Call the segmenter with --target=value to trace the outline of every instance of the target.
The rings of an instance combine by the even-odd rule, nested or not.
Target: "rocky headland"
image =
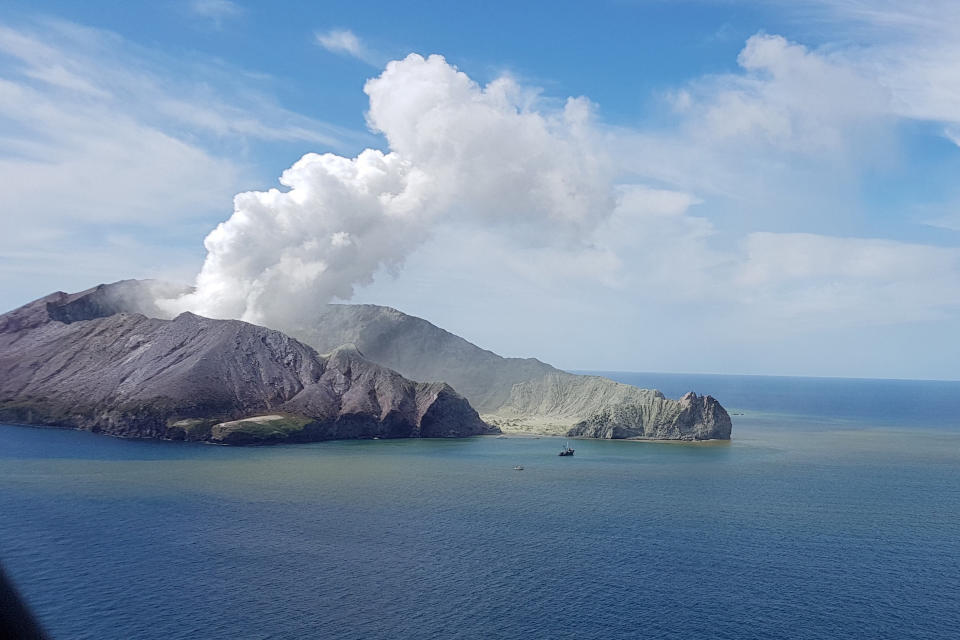
[[[469,403],[445,382],[418,383],[367,359],[354,345],[339,345],[324,355],[281,332],[235,320],[214,320],[186,313],[169,320],[148,315],[160,315],[151,298],[154,283],[127,281],[72,294],[55,293],[0,316],[0,415],[2,421],[83,429],[117,436],[194,440],[233,444],[302,442],[344,438],[455,437],[497,432],[496,428],[484,423]]]

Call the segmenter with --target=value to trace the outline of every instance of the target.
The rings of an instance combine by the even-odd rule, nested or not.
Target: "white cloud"
[[[481,87],[440,57],[410,55],[367,83],[370,127],[386,136],[391,152],[368,150],[354,158],[310,154],[284,173],[281,181],[290,191],[250,192],[236,197],[234,215],[207,238],[208,259],[197,281],[198,293],[175,304],[208,315],[240,318],[283,328],[308,321],[328,300],[351,298],[356,287],[370,287],[377,274],[393,273],[422,246],[454,277],[476,291],[485,281],[525,283],[522,289],[553,300],[614,296],[641,292],[645,304],[670,311],[704,304],[758,332],[765,324],[800,329],[922,321],[955,312],[954,293],[960,293],[960,265],[956,250],[879,240],[790,232],[732,233],[689,211],[707,205],[688,190],[617,183],[617,174],[639,156],[663,169],[682,154],[661,154],[642,133],[603,130],[594,120],[589,101],[571,98],[559,109],[507,76]],[[746,75],[709,80],[680,105],[687,121],[674,137],[660,133],[664,145],[686,144],[737,180],[747,163],[770,164],[778,157],[840,155],[849,160],[848,146],[860,143],[855,127],[879,127],[888,115],[881,90],[840,63],[774,36],[755,36],[738,57]],[[759,157],[731,161],[723,154],[744,145]],[[689,166],[674,167],[681,179],[697,181]],[[783,164],[784,175],[796,180],[795,164]],[[832,101],[812,90],[817,88],[840,94]],[[445,248],[428,241],[432,233],[444,237]],[[796,198],[796,186],[782,196]]]
[[[317,43],[326,50],[339,55],[345,55],[353,57],[374,66],[379,66],[382,62],[381,57],[369,49],[358,36],[348,29],[332,29],[325,32],[315,32],[315,38]]]
[[[530,92],[508,77],[500,77],[482,88],[439,56],[421,57],[413,54],[401,62],[390,62],[382,75],[368,82],[365,89],[371,99],[368,117],[371,127],[385,134],[391,149],[431,176],[439,207],[449,209],[456,215],[480,218],[487,222],[508,224],[513,233],[526,231],[525,226],[532,221],[535,226],[530,230],[531,242],[544,235],[563,234],[572,238],[609,214],[614,203],[610,191],[614,171],[595,131],[589,102],[582,98],[570,98],[559,110],[532,100]]]
[[[350,298],[356,285],[368,283],[379,268],[397,268],[440,221],[460,222],[494,228],[531,246],[577,246],[613,210],[612,173],[604,153],[596,146],[588,102],[570,99],[563,108],[537,110],[530,105],[528,93],[508,78],[501,78],[482,88],[439,56],[424,58],[413,53],[404,60],[389,63],[383,73],[364,87],[370,98],[370,127],[384,134],[392,150],[387,153],[369,149],[352,159],[330,154],[308,154],[283,174],[281,182],[289,191],[250,192],[236,196],[234,215],[210,234],[205,242],[209,256],[197,280],[198,292],[177,304],[205,315],[231,317],[282,327],[309,321],[320,307],[333,298]]]
[[[960,62],[960,43],[956,35],[960,29],[960,5],[953,0],[919,0],[907,3],[896,0],[818,0],[811,3],[788,5],[787,14],[795,13],[805,22],[820,17],[819,33],[838,42],[858,42],[857,46],[832,46],[836,56],[862,77],[872,78],[890,93],[889,111],[898,117],[960,124],[960,85],[954,72]]]
[[[944,39],[940,30],[931,32],[930,43],[908,30],[897,37],[878,38],[872,45],[807,47],[777,35],[757,34],[748,39],[737,58],[739,72],[700,77],[664,94],[664,105],[674,117],[671,124],[653,129],[621,129],[610,134],[608,145],[617,150],[624,169],[640,180],[695,193],[708,200],[712,219],[723,219],[725,231],[749,232],[759,227],[774,231],[808,231],[844,229],[844,233],[877,234],[869,225],[871,211],[863,195],[865,182],[883,175],[896,175],[907,161],[905,137],[918,135],[909,122],[921,119],[952,140],[960,107],[949,107],[948,95],[960,95],[960,79],[924,68],[923,60],[953,60],[954,44]],[[928,203],[940,209],[955,210],[960,202]],[[914,77],[915,92],[903,83]],[[859,230],[844,222],[859,220]]]
[[[892,94],[878,78],[864,74],[841,55],[814,51],[777,35],[757,34],[748,39],[737,58],[742,72],[704,77],[665,97],[679,117],[678,130],[665,140],[703,149],[728,158],[733,150],[739,156],[750,154],[795,154],[808,157],[835,158],[834,162],[845,162],[865,148],[873,149],[882,144],[893,119]]]
[[[945,248],[875,239],[829,237],[815,234],[786,234],[752,233],[744,241],[744,255],[737,269],[736,284],[742,301],[767,316],[805,327],[864,326],[930,320],[956,311],[960,305],[960,249]]]
[[[937,335],[956,322],[960,297],[960,257],[957,250],[916,244],[815,234],[757,233],[731,238],[694,211],[707,205],[684,193],[634,186],[623,191],[614,214],[599,226],[593,245],[574,248],[558,246],[533,248],[494,231],[457,224],[438,225],[434,236],[409,257],[399,281],[384,272],[358,291],[355,301],[391,305],[423,317],[505,355],[540,358],[558,365],[576,368],[741,371],[843,375],[945,375],[949,367],[924,374],[922,334]],[[899,344],[915,345],[919,364],[895,359]],[[898,335],[896,344],[884,344],[883,335]]]

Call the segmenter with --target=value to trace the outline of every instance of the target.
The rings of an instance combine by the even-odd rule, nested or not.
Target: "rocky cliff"
[[[713,397],[690,394],[678,400],[667,399],[658,391],[641,389],[599,377],[569,374],[535,359],[505,358],[475,345],[422,319],[380,305],[329,305],[312,327],[291,333],[321,351],[344,342],[356,344],[369,358],[414,379],[443,380],[456,387],[487,420],[505,430],[532,431],[546,434],[604,438],[638,438],[695,440],[730,439],[732,425],[728,414]]]
[[[730,439],[732,423],[727,413],[715,399],[709,396],[700,396],[690,391],[678,401],[669,400],[656,392],[658,396],[642,401],[625,401],[602,409],[591,414],[589,418],[576,423],[568,432],[568,436],[610,439],[704,440],[711,439]]]
[[[474,435],[492,431],[463,397],[445,383],[417,383],[365,358],[355,346],[338,346],[326,356],[280,332],[234,320],[213,320],[186,313],[168,321],[143,314],[160,315],[152,303],[155,284],[126,281],[74,294],[54,293],[0,317],[0,420],[83,429],[121,436],[201,440],[238,444],[371,437],[429,437]]]
[[[557,371],[535,379],[514,385],[509,399],[490,419],[505,427],[547,433],[564,433],[569,436],[608,439],[653,439],[686,440],[730,439],[732,424],[728,414],[714,398],[689,392],[678,401],[667,398],[657,390],[642,389],[596,376],[578,375]]]

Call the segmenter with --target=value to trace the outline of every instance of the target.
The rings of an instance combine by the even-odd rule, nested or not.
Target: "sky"
[[[301,326],[330,300],[384,304],[420,316],[501,355],[535,357],[567,369],[942,379],[960,379],[960,4],[951,0],[675,1],[634,0],[526,3],[249,2],[238,0],[164,0],[148,3],[92,1],[5,2],[0,9],[0,308],[11,309],[55,290],[74,291],[117,279],[151,277],[197,285],[196,294],[163,302],[171,313],[187,310],[282,328]]]

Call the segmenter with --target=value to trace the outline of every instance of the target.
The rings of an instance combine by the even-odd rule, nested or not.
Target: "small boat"
[[[517,471],[521,471],[525,469],[524,468],[522,465],[516,465],[513,469]]]
[[[558,456],[573,456],[575,450],[569,447],[567,442],[565,442],[563,449],[559,452]]]

